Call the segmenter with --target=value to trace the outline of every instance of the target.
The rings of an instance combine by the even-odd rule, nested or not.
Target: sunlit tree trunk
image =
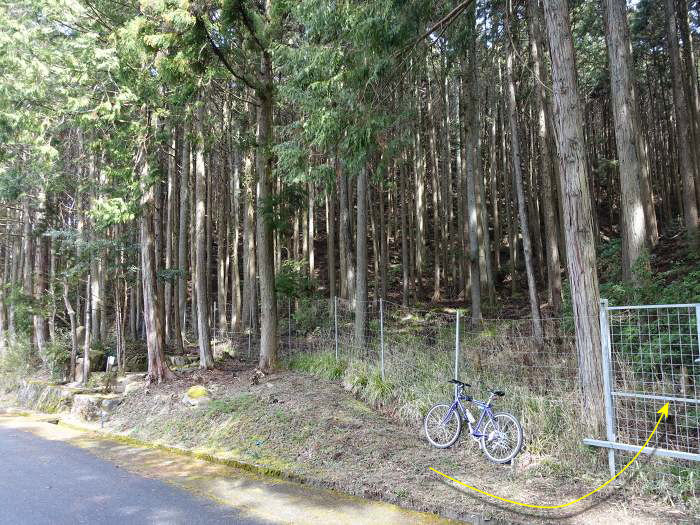
[[[559,235],[556,213],[557,194],[552,185],[552,162],[553,156],[550,147],[550,120],[547,116],[548,106],[543,63],[543,49],[542,31],[543,21],[541,17],[541,13],[536,1],[528,2],[528,23],[530,38],[530,54],[532,59],[537,107],[537,125],[540,153],[539,157],[540,165],[542,202],[545,228],[545,245],[547,268],[548,300],[555,315],[561,310],[562,300],[562,289],[561,272],[558,241]]]
[[[476,323],[482,321],[481,304],[481,283],[479,254],[478,213],[476,195],[476,187],[478,174],[476,156],[479,133],[478,122],[478,86],[476,42],[477,38],[476,19],[476,7],[473,3],[469,13],[469,48],[468,63],[465,72],[464,94],[467,98],[466,111],[466,166],[467,216],[469,236],[469,251],[471,294],[471,310],[472,322]]]
[[[573,45],[567,0],[544,0],[545,16],[552,62],[554,112],[553,116],[560,168],[567,253],[567,264],[569,272],[579,365],[579,375],[583,392],[584,419],[593,429],[600,431],[604,425],[604,414],[600,407],[603,396],[601,357],[601,338],[599,322],[599,295],[594,235],[592,225],[592,215],[587,173],[583,121],[577,85]]]
[[[229,152],[232,165],[231,170],[230,190],[231,198],[231,261],[230,265],[231,299],[232,303],[231,314],[231,327],[233,331],[239,331],[241,326],[242,310],[242,301],[240,283],[239,256],[239,251],[240,201],[240,152]]]
[[[272,160],[270,156],[270,149],[273,142],[273,114],[272,67],[271,58],[267,53],[263,53],[261,67],[264,79],[264,88],[258,90],[257,127],[257,143],[258,147],[256,156],[257,180],[256,234],[260,297],[260,354],[259,367],[263,370],[271,370],[277,367],[277,307],[275,285],[273,240],[272,233],[272,225],[265,211],[271,197],[272,179]]]
[[[683,77],[679,52],[676,14],[674,0],[665,0],[667,23],[666,35],[669,53],[671,58],[673,89],[673,96],[675,111],[678,142],[679,167],[682,184],[682,192],[684,219],[688,234],[695,246],[700,245],[700,237],[698,233],[698,209],[694,176],[695,172],[688,139],[691,135],[691,131],[688,113],[689,109],[683,88]]]
[[[611,103],[613,111],[620,179],[620,200],[622,243],[622,267],[624,280],[633,281],[633,271],[638,263],[639,258],[644,252],[647,235],[640,180],[642,173],[641,149],[638,139],[636,116],[636,96],[632,76],[631,45],[627,20],[626,0],[605,0],[605,24],[611,83]]]
[[[197,320],[199,344],[199,367],[203,369],[209,369],[213,367],[213,359],[211,350],[209,316],[209,297],[207,291],[208,270],[206,252],[206,197],[207,193],[204,154],[204,133],[203,129],[204,111],[203,100],[201,100],[197,108],[196,129],[197,136],[196,147],[195,180],[195,242],[196,262],[194,271],[197,306]]]

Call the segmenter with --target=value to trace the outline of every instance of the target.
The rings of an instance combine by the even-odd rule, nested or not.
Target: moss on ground
[[[199,385],[195,385],[190,387],[187,392],[187,396],[192,399],[198,399],[208,397],[208,392],[205,387]]]

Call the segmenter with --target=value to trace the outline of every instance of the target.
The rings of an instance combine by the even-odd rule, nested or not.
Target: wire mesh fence
[[[700,342],[698,337],[700,322],[700,305],[664,305],[609,307],[603,301],[603,310],[606,316],[604,327],[604,351],[608,354],[610,383],[609,397],[608,440],[612,442],[611,448],[626,447],[616,462],[624,461],[647,441],[659,416],[657,412],[665,403],[669,402],[669,416],[658,428],[647,445],[655,451],[654,457],[641,462],[636,468],[648,483],[657,485],[666,483],[670,474],[680,486],[686,486],[695,495],[700,494],[700,388]],[[611,453],[611,471],[616,458]]]
[[[525,428],[526,452],[558,462],[581,465],[588,462],[591,468],[601,470],[600,456],[584,454],[582,440],[586,435],[586,422],[582,420],[582,402],[573,318],[543,319],[540,339],[531,319],[491,319],[474,323],[456,310],[420,310],[385,301],[365,302],[366,319],[362,326],[355,317],[356,303],[338,298],[334,300],[283,299],[278,302],[278,354],[287,361],[315,355],[339,366],[335,369],[347,388],[370,401],[392,407],[399,418],[416,426],[431,405],[453,395],[447,381],[454,377],[473,385],[472,395],[487,397],[489,389],[500,388],[508,394],[498,407],[517,414]],[[700,405],[698,399],[700,372],[696,308],[611,310],[609,316],[612,364],[612,390],[624,393],[614,397],[615,431],[620,441],[641,445],[651,431],[666,397],[672,400],[668,424],[656,434],[652,446],[697,454],[700,446]],[[700,495],[698,463],[681,459],[650,458],[638,463],[638,475],[651,483],[679,487],[685,494]],[[260,349],[258,328],[240,331],[216,331],[217,344],[229,345],[237,354],[256,360]],[[618,460],[624,460],[626,453],[620,452]]]

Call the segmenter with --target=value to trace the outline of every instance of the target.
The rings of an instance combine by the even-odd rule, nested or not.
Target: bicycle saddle
[[[471,385],[460,381],[455,379],[452,379],[447,382],[462,386],[463,387],[471,387]]]
[[[494,390],[493,389],[492,394],[496,396],[501,397],[505,396],[505,392],[501,390]]]

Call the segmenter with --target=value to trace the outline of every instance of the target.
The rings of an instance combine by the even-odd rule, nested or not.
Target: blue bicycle
[[[458,440],[462,429],[463,421],[467,422],[470,435],[479,444],[481,449],[489,460],[496,463],[508,463],[520,452],[523,440],[523,432],[520,424],[516,417],[511,414],[503,412],[493,412],[492,407],[492,401],[497,397],[503,397],[505,393],[499,390],[492,391],[487,402],[476,400],[464,393],[464,389],[470,385],[454,379],[448,382],[455,384],[455,396],[454,401],[451,405],[442,403],[434,406],[427,413],[424,420],[424,426],[428,439],[433,446],[440,448],[448,448]],[[462,401],[470,402],[478,407],[481,411],[478,421]]]

